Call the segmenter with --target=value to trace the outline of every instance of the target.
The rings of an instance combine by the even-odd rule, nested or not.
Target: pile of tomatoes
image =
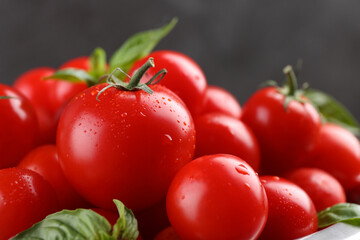
[[[8,239],[29,228],[49,215],[64,209],[91,209],[103,216],[114,226],[119,218],[113,200],[118,199],[135,214],[140,235],[120,239],[237,239],[294,239],[316,232],[318,228],[318,212],[340,203],[360,201],[360,144],[355,135],[340,125],[322,122],[321,115],[304,93],[296,88],[296,77],[290,66],[283,69],[288,82],[283,87],[271,86],[256,91],[242,107],[230,92],[217,86],[208,85],[205,75],[197,63],[182,53],[166,50],[152,52],[133,62],[124,76],[106,63],[99,68],[92,57],[81,57],[70,60],[57,69],[46,67],[35,68],[19,76],[11,87],[0,83],[0,154],[0,239]],[[96,76],[96,81],[85,81],[88,76]],[[74,76],[65,75],[73,70]],[[54,79],[63,77],[67,80]]]

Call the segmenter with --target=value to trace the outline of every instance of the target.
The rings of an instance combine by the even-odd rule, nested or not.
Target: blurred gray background
[[[302,58],[304,62],[299,83],[309,82],[312,87],[322,90],[332,95],[349,108],[358,120],[360,119],[359,95],[360,89],[360,1],[352,0],[344,1],[334,0],[294,1],[276,0],[268,1],[232,0],[215,1],[205,0],[141,0],[123,1],[69,0],[57,1],[33,0],[29,1],[11,0],[0,0],[0,82],[11,84],[19,74],[32,68],[40,66],[58,67],[61,63],[78,56],[89,55],[95,47],[102,46],[109,54],[113,52],[131,35],[139,31],[159,27],[169,22],[172,17],[177,16],[180,21],[171,34],[160,43],[157,49],[171,49],[185,53],[197,61],[204,71],[210,84],[215,84],[230,90],[243,105],[246,100],[258,87],[262,81],[272,79],[283,82],[282,68],[288,64],[295,64],[298,58]]]

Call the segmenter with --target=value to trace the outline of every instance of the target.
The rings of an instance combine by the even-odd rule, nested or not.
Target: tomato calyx
[[[151,56],[131,77],[124,72],[121,68],[117,68],[108,76],[106,81],[109,85],[103,88],[98,94],[96,98],[99,102],[98,96],[102,93],[109,88],[112,87],[127,91],[131,91],[142,90],[150,94],[154,92],[148,85],[153,85],[157,83],[164,77],[167,72],[166,68],[161,70],[153,76],[150,80],[145,83],[140,83],[140,81],[148,69],[155,66],[154,60]],[[118,71],[124,74],[131,80],[127,83],[119,79],[116,75]]]

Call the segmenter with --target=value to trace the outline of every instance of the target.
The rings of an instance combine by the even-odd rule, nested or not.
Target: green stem
[[[152,57],[150,57],[145,64],[142,65],[134,74],[131,78],[128,85],[128,88],[131,89],[135,88],[139,83],[142,77],[148,69],[155,66],[154,62]]]
[[[295,93],[298,88],[297,83],[297,79],[295,74],[291,66],[289,65],[283,69],[283,73],[287,76],[287,78],[288,94],[286,95],[291,96],[295,96]]]

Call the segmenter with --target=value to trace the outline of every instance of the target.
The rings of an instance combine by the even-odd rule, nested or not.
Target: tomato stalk
[[[157,83],[164,77],[167,72],[166,68],[161,70],[153,76],[150,80],[143,84],[141,83],[140,82],[142,78],[145,74],[148,69],[155,66],[153,57],[150,57],[133,75],[132,77],[128,76],[121,68],[116,68],[108,77],[106,81],[109,85],[103,88],[98,94],[96,98],[99,102],[98,96],[107,89],[111,87],[115,87],[119,89],[127,91],[142,90],[150,94],[154,93],[153,92],[152,89],[147,85],[153,85]],[[130,77],[130,81],[128,83],[124,82],[117,77],[116,74],[119,71],[125,74],[129,77]]]

